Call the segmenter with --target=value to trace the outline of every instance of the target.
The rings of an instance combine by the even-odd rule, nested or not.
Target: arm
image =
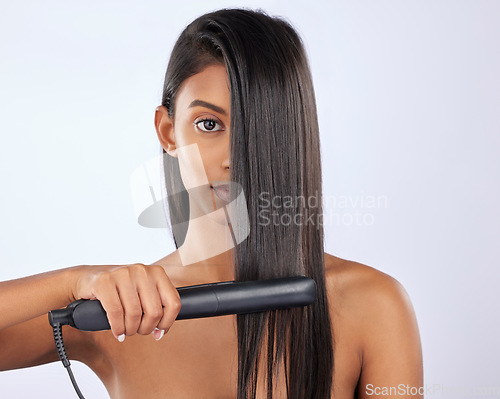
[[[0,282],[0,344],[2,351],[0,358],[0,371],[34,366],[59,360],[56,350],[51,326],[49,325],[47,313],[51,310],[65,307],[75,299],[71,290],[84,267],[77,266],[8,281]],[[77,349],[85,344],[85,334],[76,330],[64,328],[65,345],[69,356],[77,358]]]
[[[368,278],[363,279],[357,291],[360,299],[362,339],[362,367],[357,389],[357,398],[407,398],[418,399],[423,398],[423,366],[421,345],[417,322],[411,302],[407,293],[401,284],[393,278],[372,268]]]
[[[65,307],[75,299],[99,299],[107,313],[112,332],[116,337],[135,334],[148,335],[156,328],[167,332],[175,320],[180,309],[180,296],[162,267],[158,265],[131,264],[125,265],[79,266],[0,283],[0,347],[4,348],[0,357],[0,371],[33,366],[58,360],[50,325],[46,314],[51,310]],[[83,332],[68,327],[64,332],[65,344],[69,358],[79,360],[87,364],[95,352],[91,333]],[[154,331],[153,337],[161,339],[160,331]]]
[[[14,280],[0,282],[0,330],[29,320],[42,315],[47,314],[50,310],[62,308],[75,300],[71,289],[75,284],[74,282],[81,271],[82,267],[77,266],[69,268],[48,272]]]

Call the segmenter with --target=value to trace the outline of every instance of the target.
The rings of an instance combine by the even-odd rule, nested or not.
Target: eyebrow
[[[213,110],[223,115],[227,115],[226,111],[222,108],[213,104],[200,100],[196,100],[192,101],[188,107],[189,108],[191,108],[197,106],[205,107]]]

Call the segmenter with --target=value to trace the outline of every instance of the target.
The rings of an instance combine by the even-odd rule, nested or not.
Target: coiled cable
[[[66,354],[63,340],[62,331],[62,327],[60,323],[53,324],[53,333],[56,347],[58,355],[64,366],[68,372],[72,383],[76,391],[79,398],[81,399],[85,399],[78,386],[75,379],[70,366],[70,362]]]

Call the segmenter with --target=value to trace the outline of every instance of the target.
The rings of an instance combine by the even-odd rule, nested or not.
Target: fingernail
[[[123,334],[119,336],[118,335],[117,340],[120,342],[124,342],[125,338],[125,334]]]
[[[162,338],[164,334],[164,330],[161,330],[157,328],[155,328],[155,329],[152,333],[152,334],[156,341],[158,341]]]

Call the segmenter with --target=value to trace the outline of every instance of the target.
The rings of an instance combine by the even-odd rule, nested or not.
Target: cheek
[[[188,134],[190,133],[181,135],[176,139],[177,149],[184,148],[185,159],[184,164],[188,165],[192,163],[197,166],[196,170],[200,170],[200,165],[203,165],[204,169],[207,170],[217,162],[218,157],[220,157],[220,144],[216,139],[208,137],[204,137],[198,134]]]
[[[178,154],[179,166],[183,182],[187,190],[209,184],[205,169],[205,163],[200,152],[198,145],[194,143],[195,144],[183,146],[178,149]]]
[[[213,146],[207,145],[203,143],[198,143],[198,150],[204,166],[207,171],[209,169],[208,168],[212,167],[216,161],[217,157],[217,153]]]
[[[188,129],[184,126],[175,130],[175,136],[176,146],[177,148],[186,146],[194,143],[195,141],[191,134],[186,130]]]

